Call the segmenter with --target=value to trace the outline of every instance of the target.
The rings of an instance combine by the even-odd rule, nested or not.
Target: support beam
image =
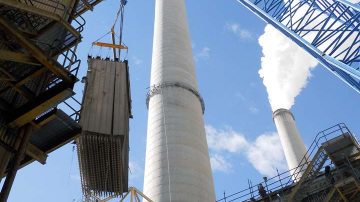
[[[89,4],[90,3],[86,0],[81,0],[81,3],[82,1],[87,10],[89,10],[93,11],[93,6]]]
[[[26,150],[26,154],[40,163],[44,165],[46,163],[47,155],[47,154],[34,145],[30,143],[29,143]],[[11,146],[4,141],[0,139],[0,148],[1,146],[7,150],[12,153],[16,153],[17,151],[16,147]],[[18,146],[20,143],[21,139],[17,139],[18,143],[16,145]],[[0,178],[2,177],[0,173]]]
[[[0,16],[0,27],[11,37],[15,40],[23,47],[35,58],[42,64],[46,67],[56,75],[57,75],[62,79],[70,83],[74,83],[75,79],[71,77],[69,72],[64,69],[59,63],[50,57],[45,54],[43,50],[42,50],[27,39],[14,27],[7,22],[4,18]]]
[[[35,77],[39,77],[39,76],[47,71],[48,71],[48,69],[43,67],[39,69],[38,69],[26,76],[22,78],[17,82],[13,83],[15,87],[19,88],[19,87],[23,85],[30,80]],[[15,81],[18,80],[11,75],[11,74],[9,75],[7,71],[3,71],[3,68],[0,67],[0,71],[9,77],[9,81]],[[0,95],[7,91],[9,88],[10,90],[10,86],[9,86],[1,90],[0,91]]]
[[[81,15],[87,11],[89,10],[88,7],[85,6],[81,8],[82,9],[77,8],[77,12],[76,12],[74,17],[77,17]],[[97,1],[93,1],[90,5],[91,7],[95,7],[95,6],[103,1],[104,0],[95,0]]]
[[[6,76],[1,79],[3,81],[16,81],[16,80],[12,75],[7,72],[9,71],[7,71],[2,67],[0,67],[0,72]],[[4,92],[4,90],[3,88],[0,92],[0,95],[3,90]],[[9,88],[4,88],[7,89]]]
[[[134,199],[140,201],[138,195],[139,195],[144,199],[146,200],[143,200],[149,202],[153,202],[152,200],[143,193],[136,188],[134,187],[130,187],[128,192],[126,194],[120,201],[120,202],[124,202],[124,201],[129,194],[130,194],[130,201],[133,201]]]
[[[14,85],[17,87],[21,86],[23,85],[31,79],[37,77],[38,77],[42,74],[46,72],[48,70],[45,68],[41,68],[39,69],[34,71],[34,72],[22,79]]]
[[[15,155],[14,159],[11,163],[10,168],[1,191],[0,198],[0,202],[6,202],[10,193],[11,189],[13,183],[19,167],[22,160],[23,160],[27,146],[31,136],[30,127],[31,126],[27,125],[22,128],[20,136],[22,136],[22,138],[18,151]]]
[[[30,143],[29,143],[26,150],[26,155],[27,155],[34,159],[40,163],[44,165],[45,163],[46,165],[46,160],[48,155],[44,152],[34,145]],[[1,140],[0,141],[0,146],[4,147],[4,148],[10,152],[15,153],[16,153],[16,149],[15,149],[7,144]],[[1,179],[1,175],[0,177]]]
[[[99,42],[95,42],[92,44],[98,46],[102,47],[106,47],[116,49],[128,49],[128,47],[126,46],[114,44]]]
[[[39,115],[50,108],[56,105],[65,100],[75,93],[72,90],[74,84],[69,84],[62,82],[45,92],[42,96],[37,97],[36,101],[27,104],[20,108],[14,112],[13,117],[8,125],[11,127],[20,127],[33,120]]]
[[[12,111],[13,110],[13,106],[12,106],[6,101],[2,98],[0,96],[0,107],[3,111],[8,112]]]
[[[0,49],[0,60],[16,62],[20,63],[33,65],[40,66],[42,66],[36,60],[29,56],[25,54],[19,52],[15,52],[3,49]]]
[[[48,155],[37,147],[32,144],[28,144],[28,146],[26,150],[26,154],[32,158],[36,160],[42,164],[44,165],[46,162],[46,158],[47,160]]]
[[[48,154],[69,143],[75,139],[80,135],[81,131],[81,129],[77,130],[76,130],[66,135],[63,140],[56,145],[51,145],[50,148],[43,152],[46,154],[46,158]],[[35,161],[35,160],[40,162],[41,163],[39,160],[34,158],[27,153],[25,153],[29,156],[33,158],[28,158],[24,161],[20,162],[22,163],[19,168],[20,169],[30,164]],[[0,174],[0,179],[5,176],[1,176]],[[2,202],[1,200],[0,202]]]
[[[331,190],[327,193],[326,197],[323,202],[330,202],[333,196],[336,191],[335,187],[331,187]]]
[[[5,90],[0,91],[0,95],[5,92],[6,92],[7,89],[11,88],[18,92],[19,94],[28,100],[32,100],[36,98],[35,97],[34,95],[27,87],[23,86],[16,86],[14,82],[11,82],[18,80],[12,74],[3,68],[0,68],[0,71],[9,77],[9,80],[4,80],[4,82],[10,87],[8,88],[3,89]]]

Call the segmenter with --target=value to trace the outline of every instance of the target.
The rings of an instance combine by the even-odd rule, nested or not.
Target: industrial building
[[[110,56],[88,55],[86,76],[78,78],[80,59],[75,55],[85,23],[82,14],[95,8],[102,0],[0,0],[0,179],[4,179],[0,197],[0,202],[7,201],[17,171],[35,161],[45,164],[49,154],[69,142],[76,143],[83,201],[90,202],[106,201],[120,197],[122,202],[129,194],[132,202],[142,199],[151,202],[178,201],[219,202],[242,201],[300,201],[304,202],[341,201],[360,201],[360,145],[355,136],[343,122],[319,132],[307,150],[296,124],[295,117],[289,109],[280,108],[273,111],[273,121],[277,130],[289,170],[256,184],[249,184],[248,188],[216,200],[214,183],[204,122],[205,102],[199,91],[187,18],[185,0],[156,0],[150,87],[146,97],[148,113],[144,183],[144,193],[129,185],[129,120],[132,116],[131,85],[128,61],[120,57],[121,49],[128,49],[122,42],[122,32],[118,42],[114,27],[120,21],[120,33],[123,26],[123,11],[127,0],[119,0],[120,6],[115,22],[109,33],[111,37],[111,43],[95,41],[93,45],[107,48],[114,54]],[[320,61],[322,65],[355,90],[360,93],[359,49],[360,39],[359,24],[360,6],[343,0],[286,1],[280,0],[237,0],[243,5],[287,36]],[[84,85],[82,100],[75,99],[74,84],[80,80]],[[304,11],[303,5],[307,11],[297,17],[299,10]],[[306,35],[311,32],[312,39]],[[352,43],[344,43],[350,39]]]
[[[278,173],[278,175],[270,178],[266,178],[261,182],[254,185],[249,185],[249,188],[226,196],[222,199],[217,200],[217,202],[244,201],[281,201],[285,202],[290,201],[318,202],[341,201],[360,201],[359,171],[359,164],[360,146],[358,141],[345,124],[341,123],[320,132],[316,136],[313,142],[307,151],[307,155],[301,160],[299,166],[283,173]]]

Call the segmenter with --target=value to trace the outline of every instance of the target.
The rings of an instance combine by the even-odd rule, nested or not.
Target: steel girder
[[[359,51],[360,41],[359,33],[360,19],[360,5],[350,3],[345,0],[236,0],[295,42],[313,56],[325,67],[354,89],[360,94],[360,55]]]

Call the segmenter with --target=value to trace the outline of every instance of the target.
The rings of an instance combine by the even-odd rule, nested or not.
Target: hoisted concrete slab
[[[85,91],[80,121],[82,128],[82,133],[77,141],[81,177],[82,181],[83,191],[86,199],[92,196],[101,196],[120,195],[128,190],[128,149],[129,140],[128,136],[129,130],[129,117],[131,116],[130,107],[130,98],[128,72],[127,62],[111,61],[111,60],[96,58],[88,58],[89,68],[87,73]]]

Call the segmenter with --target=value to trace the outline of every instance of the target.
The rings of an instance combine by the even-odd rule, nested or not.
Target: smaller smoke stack
[[[293,169],[300,165],[300,163],[305,163],[304,161],[302,162],[301,161],[306,153],[307,151],[305,146],[297,129],[294,117],[290,111],[286,109],[279,109],[273,112],[273,119],[277,129],[287,162],[289,170],[293,170],[290,172],[292,176],[294,173],[293,179],[298,180],[302,176],[302,172],[304,171],[306,167],[302,168],[301,170],[297,169]],[[299,171],[299,175],[295,174]]]

